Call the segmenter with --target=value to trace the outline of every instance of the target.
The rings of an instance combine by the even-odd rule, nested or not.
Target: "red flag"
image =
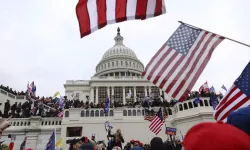
[[[112,24],[118,22],[122,22],[128,20],[130,20],[141,19],[141,20],[161,15],[165,13],[166,13],[164,0],[79,0],[78,5],[77,3],[76,9],[77,17],[79,22],[81,37],[83,37],[97,30],[102,28],[108,24]]]
[[[9,146],[9,150],[13,150],[14,146],[14,142],[12,142],[14,141],[10,142]]]

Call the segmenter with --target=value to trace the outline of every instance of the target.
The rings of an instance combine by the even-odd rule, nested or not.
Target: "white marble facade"
[[[118,29],[117,35],[114,39],[115,41],[115,45],[105,52],[101,60],[96,67],[96,72],[93,77],[89,80],[67,80],[64,85],[65,89],[65,94],[70,100],[75,98],[81,100],[86,101],[86,96],[90,96],[89,97],[90,102],[96,103],[105,101],[107,96],[122,103],[131,102],[135,102],[137,98],[139,101],[146,96],[150,95],[152,93],[156,96],[164,95],[166,100],[168,99],[166,95],[160,90],[150,82],[142,77],[141,75],[144,69],[144,66],[140,60],[139,60],[134,52],[123,44],[123,38],[120,33],[120,30]],[[129,93],[131,93],[131,97],[126,96]]]

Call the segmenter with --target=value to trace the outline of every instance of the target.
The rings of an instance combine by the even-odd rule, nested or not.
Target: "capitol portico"
[[[89,80],[78,80],[74,81],[68,79],[64,85],[65,89],[65,95],[70,99],[76,98],[82,100],[86,100],[86,96],[88,96],[90,101],[96,103],[101,102],[105,102],[106,98],[109,97],[113,100],[124,104],[130,102],[134,102],[138,99],[139,100],[152,94],[157,97],[163,95],[165,99],[167,95],[162,92],[159,88],[155,86],[150,82],[142,77],[141,75],[144,69],[143,63],[139,60],[134,52],[129,48],[125,46],[123,42],[124,39],[121,35],[119,27],[117,30],[117,34],[114,39],[115,41],[115,45],[106,51],[103,56],[101,60],[96,67],[96,72],[93,77]]]

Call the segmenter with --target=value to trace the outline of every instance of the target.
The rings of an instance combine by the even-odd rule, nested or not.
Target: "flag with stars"
[[[186,99],[189,93],[206,66],[209,61],[214,50],[224,39],[224,37],[199,29],[191,27],[185,24],[181,24],[177,30],[174,33],[162,47],[153,57],[148,64],[142,75],[147,79],[164,91],[170,96],[177,100],[182,101]]]
[[[250,104],[250,61],[236,81],[234,83],[227,93],[217,106],[214,112],[214,116],[215,120],[219,121],[220,120],[224,122],[228,121],[227,120],[228,114],[232,111],[236,110],[240,108],[249,106]]]

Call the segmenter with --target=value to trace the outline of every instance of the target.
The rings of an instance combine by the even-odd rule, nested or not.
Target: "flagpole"
[[[250,47],[250,45],[246,44],[236,40],[223,36],[221,36],[228,40],[232,41],[245,46],[248,47]],[[181,21],[178,21],[179,23],[189,26],[193,28],[199,29],[210,32],[210,33],[217,34],[212,32],[211,32],[207,30],[201,28],[188,24]],[[220,36],[222,35],[216,34]]]
[[[56,128],[54,128],[54,132],[55,136],[54,135],[55,141],[54,145],[55,143],[54,148],[56,150],[56,141],[57,143],[56,138]]]

